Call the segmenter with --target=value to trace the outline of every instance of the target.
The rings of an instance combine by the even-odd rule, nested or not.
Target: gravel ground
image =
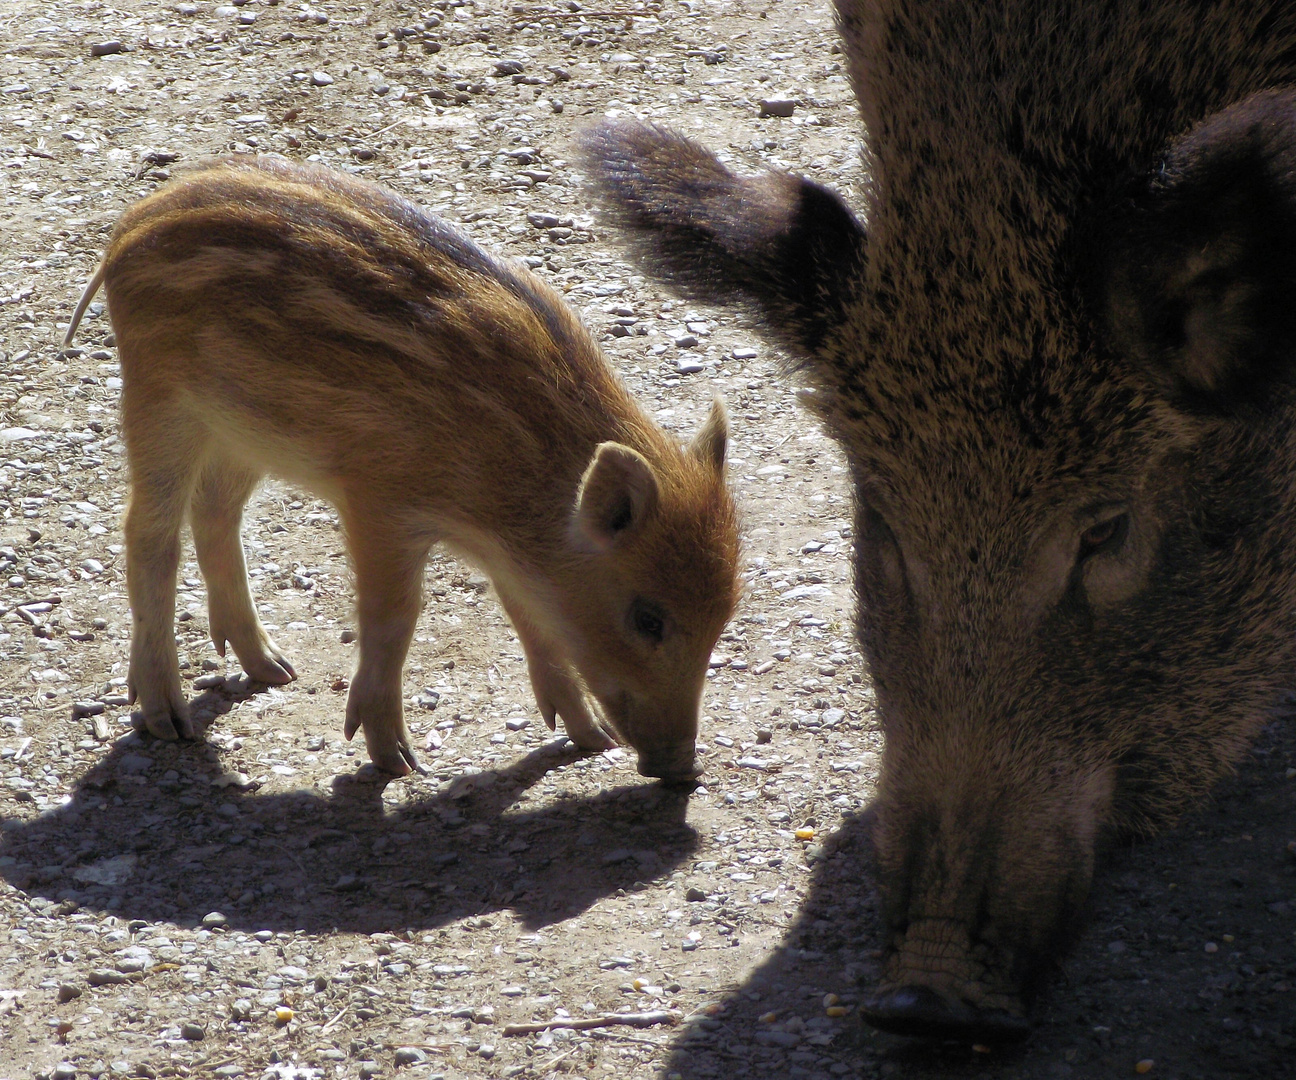
[[[1277,719],[1241,772],[1206,809],[1160,840],[1116,853],[1097,890],[1091,921],[1041,1010],[1039,1031],[1022,1050],[931,1049],[868,1034],[853,1015],[881,946],[869,876],[866,811],[883,745],[851,629],[849,494],[840,456],[796,404],[797,388],[749,322],[675,300],[627,266],[571,164],[573,134],[602,114],[657,117],[724,149],[737,167],[792,167],[855,193],[859,132],[826,6],[787,2],[488,4],[47,2],[7,0],[0,24],[0,686],[0,1077],[542,1077],[1123,1076],[1148,1059],[1154,1078],[1296,1077],[1296,733]],[[335,513],[308,493],[272,482],[250,504],[245,535],[259,608],[302,676],[288,687],[254,692],[206,641],[204,587],[192,560],[183,565],[178,636],[205,741],[168,746],[133,733],[124,697],[128,629],[119,520],[127,487],[115,407],[120,384],[109,324],[95,304],[71,355],[57,358],[63,327],[118,212],[190,159],[260,149],[321,161],[385,182],[459,223],[475,240],[524,260],[569,296],[640,399],[665,427],[688,436],[719,392],[733,411],[732,474],[745,513],[747,595],[713,660],[703,729],[705,785],[687,797],[642,780],[621,751],[583,758],[546,731],[533,705],[519,646],[480,574],[440,554],[429,563],[427,604],[405,677],[412,723],[431,775],[383,783],[339,732],[353,640],[348,569]],[[506,1025],[618,1014],[666,1012],[664,1024],[505,1034]]]

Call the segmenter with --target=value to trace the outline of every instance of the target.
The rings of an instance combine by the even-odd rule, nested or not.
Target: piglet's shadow
[[[203,743],[165,743],[133,734],[123,737],[77,784],[71,802],[32,821],[0,821],[0,875],[33,898],[92,907],[129,919],[195,924],[213,910],[225,914],[228,926],[249,929],[370,932],[433,927],[510,908],[532,929],[572,917],[603,897],[670,872],[694,851],[698,837],[685,822],[688,794],[646,782],[612,788],[592,797],[551,796],[528,810],[529,790],[553,770],[578,762],[580,753],[561,740],[538,749],[509,765],[440,783],[428,777],[383,783],[355,773],[334,778],[331,791],[311,789],[265,795],[221,785],[226,770],[216,747]],[[197,727],[233,705],[228,694],[206,694],[193,702]]]

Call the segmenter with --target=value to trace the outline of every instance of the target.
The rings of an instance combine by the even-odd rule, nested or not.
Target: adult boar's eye
[[[635,634],[653,644],[661,644],[665,633],[665,620],[660,610],[654,605],[642,599],[638,599],[633,602],[630,612],[630,622]]]
[[[1127,512],[1122,512],[1092,525],[1081,534],[1077,562],[1082,562],[1094,555],[1117,550],[1124,542],[1128,534],[1129,526],[1129,516]]]

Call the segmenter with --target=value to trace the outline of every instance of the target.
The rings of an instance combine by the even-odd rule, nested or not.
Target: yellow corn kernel
[[[1149,1073],[1153,1068],[1155,1063],[1153,1059],[1144,1059],[1137,1062],[1135,1066],[1135,1072],[1140,1075]]]
[[[795,830],[794,836],[799,840],[810,840],[814,838],[815,834],[815,829],[810,827],[803,827]]]

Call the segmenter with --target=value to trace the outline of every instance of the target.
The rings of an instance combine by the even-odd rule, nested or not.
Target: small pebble
[[[1204,951],[1209,954],[1213,954],[1218,952],[1218,945],[1214,942],[1207,942],[1204,946]]]
[[[1155,1064],[1154,1059],[1142,1059],[1135,1064],[1134,1071],[1140,1075],[1149,1073],[1153,1068]]]
[[[226,915],[219,911],[212,911],[203,916],[202,923],[205,927],[217,926],[222,926],[226,924],[228,920]]]
[[[784,98],[769,98],[759,100],[760,117],[792,117],[796,104],[795,100]]]
[[[357,632],[353,629],[343,629],[340,634],[340,641],[344,644],[349,644],[355,642],[357,639]]]
[[[332,85],[334,81],[333,77],[326,72],[322,71],[314,71],[311,76],[311,84],[318,87],[322,87]]]
[[[398,1066],[404,1066],[425,1063],[428,1059],[427,1053],[418,1047],[398,1047],[393,1054],[394,1063]]]
[[[75,1066],[68,1062],[62,1062],[54,1067],[50,1074],[51,1080],[75,1080],[77,1073]]]
[[[57,999],[59,1003],[65,1003],[81,996],[84,991],[78,986],[71,983],[63,983],[58,986]]]
[[[205,1028],[200,1024],[193,1022],[186,1022],[181,1027],[181,1035],[185,1040],[192,1041],[202,1041],[205,1037]]]
[[[90,56],[97,57],[121,53],[124,48],[122,41],[113,40],[92,44],[90,48]]]

